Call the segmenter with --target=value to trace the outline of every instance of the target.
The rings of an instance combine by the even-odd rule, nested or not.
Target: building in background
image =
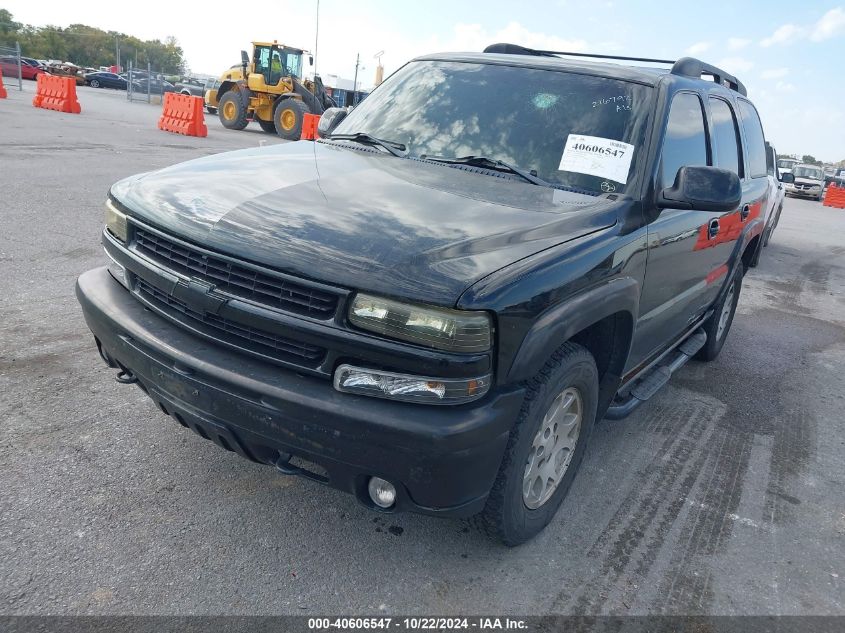
[[[354,80],[342,78],[335,75],[329,74],[321,77],[328,94],[340,107],[347,107],[358,103],[368,95],[370,91],[364,91],[360,89],[361,81],[358,82],[357,96],[354,89]]]

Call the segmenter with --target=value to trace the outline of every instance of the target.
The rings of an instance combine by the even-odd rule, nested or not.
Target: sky
[[[841,0],[707,0],[674,0],[670,2],[623,2],[619,0],[536,0],[520,3],[509,0],[427,0],[421,3],[398,0],[319,0],[319,39],[315,46],[318,0],[281,0],[245,5],[236,12],[216,10],[214,4],[149,0],[127,11],[119,11],[117,3],[40,0],[0,0],[0,8],[7,8],[17,21],[36,25],[81,23],[151,39],[175,36],[183,48],[191,71],[215,76],[239,60],[241,48],[249,50],[251,40],[274,40],[316,52],[317,72],[324,77],[330,74],[351,79],[355,72],[356,55],[360,55],[359,80],[362,90],[372,86],[379,51],[387,75],[418,54],[446,51],[479,51],[492,42],[509,42],[537,48],[672,59],[691,54],[735,74],[746,86],[763,119],[766,135],[780,153],[809,154],[826,161],[845,160],[845,2]]]

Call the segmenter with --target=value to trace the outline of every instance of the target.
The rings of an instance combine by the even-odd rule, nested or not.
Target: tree
[[[7,36],[16,34],[22,27],[21,23],[15,22],[11,13],[5,9],[0,9],[0,45],[8,45]]]
[[[149,63],[154,70],[164,73],[180,74],[185,65],[184,54],[175,37],[169,35],[163,44],[159,39],[145,41],[136,37],[113,31],[107,31],[81,24],[72,24],[64,28],[51,25],[40,27],[15,22],[9,10],[0,9],[0,46],[14,47],[16,41],[21,43],[22,54],[39,59],[56,59],[70,62],[85,67],[96,67],[115,64],[115,45],[119,45],[122,63],[127,66],[129,61],[144,68]]]
[[[806,164],[818,165],[822,165],[822,162],[816,159],[814,156],[810,155],[806,155],[802,156],[802,162]]]

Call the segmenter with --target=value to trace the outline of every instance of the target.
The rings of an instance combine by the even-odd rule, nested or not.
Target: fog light
[[[373,503],[382,508],[390,508],[394,504],[396,497],[396,489],[391,483],[378,477],[371,477],[368,484],[368,492]]]

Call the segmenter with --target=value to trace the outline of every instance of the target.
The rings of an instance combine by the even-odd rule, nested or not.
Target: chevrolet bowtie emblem
[[[208,284],[192,279],[188,282],[180,281],[178,282],[171,293],[173,297],[181,301],[193,309],[207,313],[216,315],[219,311],[227,302],[225,298],[213,293],[214,287]]]

